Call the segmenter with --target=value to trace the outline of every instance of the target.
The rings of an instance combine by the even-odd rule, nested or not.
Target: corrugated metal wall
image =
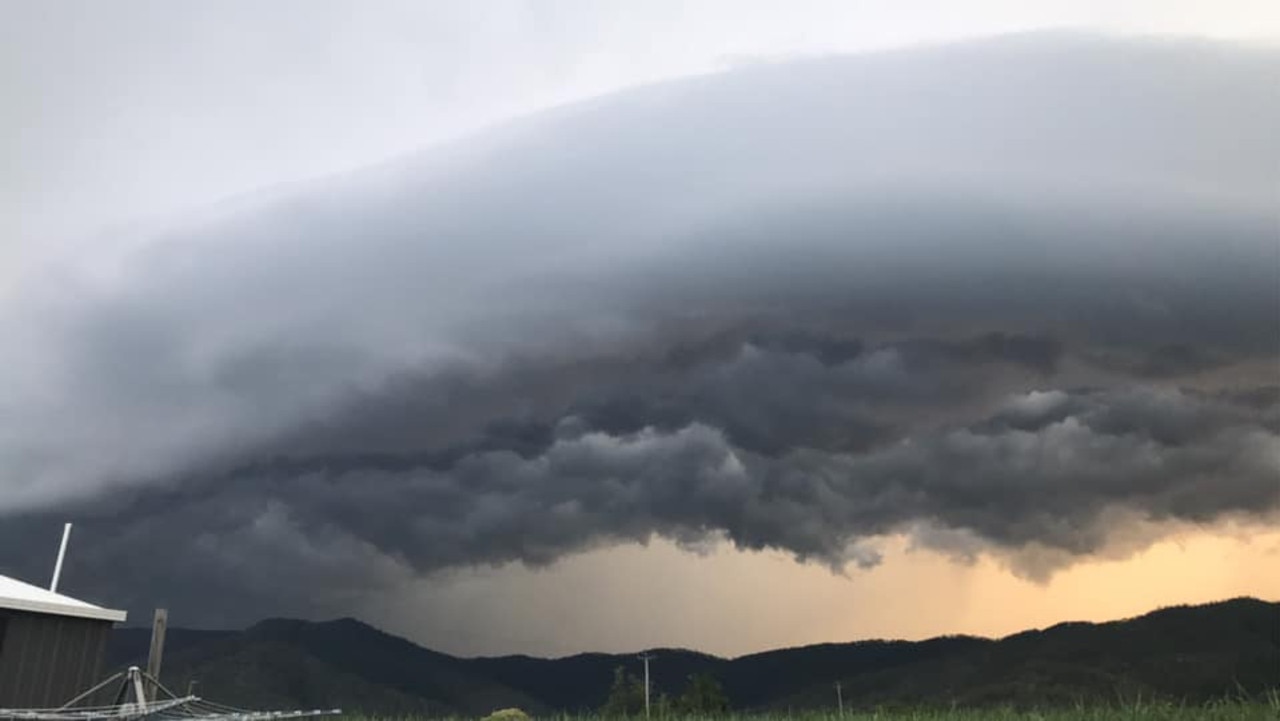
[[[100,681],[101,663],[111,622],[18,611],[0,610],[0,708],[45,708],[59,706]]]

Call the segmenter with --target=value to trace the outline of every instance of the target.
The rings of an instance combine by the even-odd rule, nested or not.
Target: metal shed
[[[126,620],[126,612],[104,608],[11,578],[0,575],[0,708],[47,708],[59,706],[98,682],[108,634],[113,624]]]

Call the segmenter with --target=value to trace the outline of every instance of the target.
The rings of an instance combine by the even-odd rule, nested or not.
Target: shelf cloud
[[[768,63],[623,92],[548,111],[394,163],[212,211],[143,248],[108,277],[67,273],[31,283],[0,309],[7,357],[0,380],[0,546],[35,544],[54,519],[74,518],[89,539],[69,567],[88,586],[128,604],[181,596],[188,615],[234,620],[251,607],[298,613],[339,608],[361,593],[450,569],[512,561],[541,566],[586,550],[662,537],[695,549],[709,543],[782,551],[840,572],[879,564],[878,539],[899,533],[958,558],[995,553],[1031,579],[1135,541],[1125,524],[1276,523],[1280,496],[1280,247],[1274,204],[1280,165],[1280,100],[1271,89],[1277,53],[1206,44],[1049,33],[875,54]]]

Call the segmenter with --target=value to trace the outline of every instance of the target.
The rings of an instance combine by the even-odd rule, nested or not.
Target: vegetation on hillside
[[[918,642],[872,641],[781,649],[728,660],[681,649],[658,649],[651,664],[652,713],[710,715],[727,706],[731,711],[826,712],[837,708],[836,683],[841,685],[846,712],[898,709],[1132,707],[1157,701],[1193,709],[1205,719],[1205,704],[1222,699],[1262,701],[1280,682],[1280,603],[1238,599],[1204,606],[1164,609],[1133,620],[1102,624],[1070,623],[995,640],[955,637]],[[161,679],[172,689],[184,689],[195,679],[201,696],[245,708],[340,708],[394,716],[481,717],[499,708],[521,708],[536,718],[571,712],[635,717],[643,712],[642,666],[634,655],[584,654],[551,660],[522,656],[464,659],[433,652],[350,619],[332,622],[271,621],[242,632],[192,634],[172,628]],[[112,667],[145,662],[146,630],[121,629],[113,632]]]
[[[1027,721],[1276,721],[1280,716],[1280,699],[1274,694],[1262,702],[1221,701],[1207,704],[1137,703],[1125,706],[1084,706],[1069,708],[1022,710],[1006,707],[979,709],[918,709],[812,712],[711,715],[677,713],[668,709],[664,712],[652,711],[651,717],[663,721]],[[545,718],[551,721],[610,721],[611,717],[604,715],[553,715]],[[428,717],[385,717],[347,716],[339,721],[428,721]],[[465,716],[431,721],[466,721]]]
[[[608,697],[600,710],[600,716],[611,718],[645,715],[667,717],[683,716],[700,717],[726,714],[729,709],[729,701],[720,683],[711,674],[701,673],[691,675],[683,691],[673,699],[665,693],[651,691],[650,708],[646,710],[644,682],[633,674],[628,674],[623,666],[615,668],[614,679]]]

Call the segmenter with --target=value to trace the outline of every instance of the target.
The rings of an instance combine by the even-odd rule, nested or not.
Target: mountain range
[[[675,696],[693,673],[709,673],[722,684],[733,707],[741,709],[804,709],[836,706],[834,684],[840,682],[846,707],[1012,704],[1022,706],[1122,702],[1140,698],[1195,702],[1262,693],[1280,686],[1280,602],[1241,598],[1204,605],[1165,608],[1133,619],[1104,623],[1066,623],[996,639],[952,635],[917,642],[874,640],[779,649],[728,659],[684,649],[651,649],[653,691]],[[587,653],[551,659],[519,655],[482,658],[461,658],[430,650],[351,618],[322,622],[282,619],[265,620],[243,631],[168,629],[161,679],[168,688],[238,706],[260,708],[340,708],[378,714],[474,715],[513,705],[537,713],[593,710],[604,704],[616,667],[641,672],[636,654]],[[150,631],[142,627],[115,629],[106,653],[111,667],[145,663]]]

